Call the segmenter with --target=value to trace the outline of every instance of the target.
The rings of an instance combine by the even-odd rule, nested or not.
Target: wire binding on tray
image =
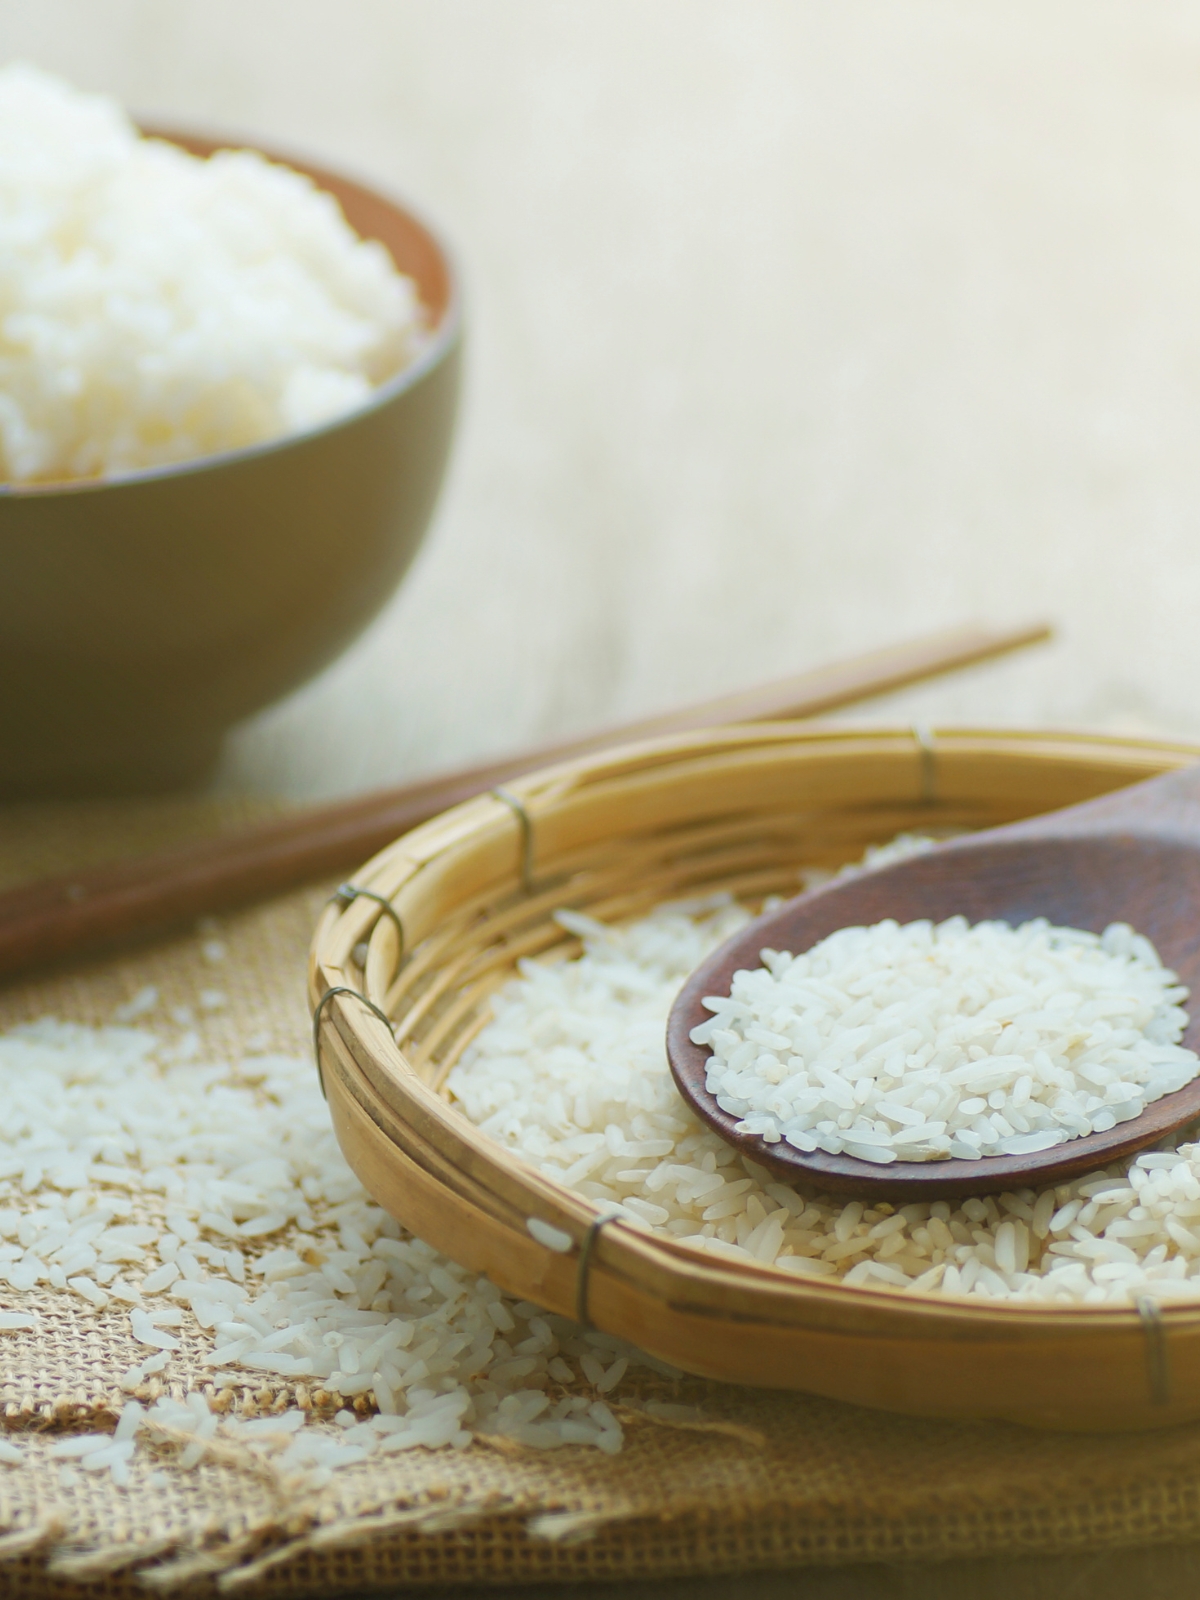
[[[507,806],[516,817],[521,830],[522,845],[521,864],[521,875],[522,887],[527,894],[532,894],[534,889],[533,866],[534,842],[532,820],[523,802],[508,790],[502,787],[496,787],[490,791],[492,796]]]
[[[1138,1295],[1135,1303],[1145,1338],[1146,1371],[1151,1400],[1154,1405],[1164,1406],[1170,1404],[1171,1390],[1170,1367],[1165,1325],[1160,1305],[1151,1295]]]
[[[920,759],[920,799],[923,804],[933,805],[937,798],[937,781],[936,748],[932,730],[922,724],[912,724],[910,731],[918,750]]]
[[[597,1238],[602,1228],[608,1223],[618,1219],[619,1213],[613,1211],[600,1214],[589,1224],[581,1242],[576,1278],[575,1319],[583,1328],[592,1327],[588,1314],[588,1298],[589,1276],[592,1255]]]
[[[341,885],[330,898],[346,909],[358,898],[366,898],[374,902],[391,918],[397,929],[400,947],[399,954],[403,957],[406,947],[406,941],[404,925],[398,911],[391,901],[374,891],[347,882]]]
[[[312,1033],[314,1054],[322,1096],[327,1100],[320,1057],[320,1026],[323,1012],[326,1004],[337,995],[350,995],[357,999],[379,1019],[383,1022],[394,1039],[393,1024],[380,1007],[356,990],[348,986],[339,985],[327,988],[314,1008]]]

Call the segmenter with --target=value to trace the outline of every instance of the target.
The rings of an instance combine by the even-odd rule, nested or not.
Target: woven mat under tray
[[[461,1451],[408,1451],[341,1470],[328,1487],[300,1499],[234,1453],[183,1472],[166,1452],[159,1461],[134,1459],[132,1487],[122,1492],[105,1473],[80,1475],[66,1488],[47,1452],[56,1432],[109,1427],[124,1398],[115,1381],[136,1357],[120,1310],[95,1314],[76,1297],[45,1295],[38,1332],[0,1335],[0,1406],[9,1436],[22,1439],[30,1465],[0,1469],[0,1588],[7,1597],[142,1596],[152,1592],[296,1594],[373,1585],[472,1584],[705,1573],[830,1563],[1062,1552],[1200,1539],[1200,1426],[1141,1436],[1070,1436],[997,1425],[913,1421],[798,1395],[756,1392],[688,1380],[678,1396],[700,1407],[709,1422],[689,1428],[630,1420],[625,1450],[615,1458],[585,1447],[507,1453],[479,1443]],[[218,976],[195,935],[0,992],[0,1027],[49,1013],[99,1023],[145,984],[157,985],[163,1009],[191,1003],[218,980],[229,1003],[201,1020],[206,1051],[233,1058],[245,1041],[291,1052],[310,1051],[303,975],[310,930],[327,888],[316,887],[221,922],[227,956]],[[0,882],[241,821],[247,808],[159,801],[135,806],[24,808],[0,819]],[[209,1384],[196,1336],[171,1365],[173,1393]],[[250,1381],[235,1402],[251,1411],[281,1407],[291,1397],[278,1379],[274,1388]]]

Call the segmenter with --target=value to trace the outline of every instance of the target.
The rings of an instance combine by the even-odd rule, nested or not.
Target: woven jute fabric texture
[[[625,1408],[626,1447],[615,1459],[583,1446],[542,1453],[476,1443],[461,1451],[409,1451],[339,1471],[324,1490],[302,1492],[232,1445],[185,1472],[169,1442],[134,1457],[131,1487],[121,1491],[105,1473],[79,1475],[68,1485],[48,1453],[56,1433],[110,1428],[124,1399],[117,1380],[137,1357],[123,1315],[46,1291],[38,1330],[0,1336],[0,1409],[8,1435],[25,1445],[27,1465],[0,1468],[0,1590],[9,1597],[142,1596],[151,1593],[299,1594],[379,1585],[498,1584],[536,1580],[646,1577],[831,1563],[1070,1551],[1200,1539],[1200,1426],[1147,1435],[1075,1436],[1000,1425],[915,1421],[817,1399],[685,1380],[671,1391],[703,1413],[700,1423],[667,1425]],[[247,1046],[307,1053],[311,1047],[304,993],[305,957],[314,919],[331,886],[317,886],[220,921],[225,957],[213,968],[211,929],[10,986],[0,996],[0,1028],[48,1013],[96,1025],[146,985],[156,985],[164,1017],[219,981],[228,1004],[199,1018],[206,1052],[232,1059]],[[0,881],[111,856],[238,821],[246,810],[179,802],[15,812],[0,842]],[[201,1332],[183,1329],[184,1348],[171,1364],[171,1392],[212,1391]],[[258,1377],[228,1395],[231,1405],[261,1414],[296,1402],[285,1381]],[[637,1383],[620,1391],[636,1407]]]

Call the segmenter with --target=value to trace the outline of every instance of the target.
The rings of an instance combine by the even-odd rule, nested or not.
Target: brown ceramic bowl
[[[432,337],[418,360],[378,388],[368,403],[322,427],[225,454],[105,479],[32,486],[0,484],[0,795],[44,795],[147,790],[197,782],[211,769],[228,727],[295,687],[335,658],[379,610],[401,579],[424,535],[443,476],[456,410],[460,339],[459,294],[451,262],[430,231],[404,209],[366,188],[289,158],[280,157],[335,195],[358,234],[383,242],[401,271],[413,277],[432,319]],[[159,132],[201,156],[221,146],[215,141]]]

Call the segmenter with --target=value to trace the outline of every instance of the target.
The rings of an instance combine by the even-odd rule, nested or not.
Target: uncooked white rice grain
[[[1072,1304],[1128,1304],[1146,1295],[1165,1300],[1200,1298],[1200,1146],[1182,1138],[1078,1181],[992,1196],[894,1207],[886,1201],[846,1200],[791,1187],[733,1149],[694,1116],[676,1091],[664,1053],[665,1022],[678,987],[708,953],[749,921],[749,911],[719,895],[706,902],[662,907],[638,921],[608,928],[572,913],[559,919],[584,942],[576,959],[531,961],[493,999],[493,1016],[448,1077],[457,1103],[481,1129],[551,1178],[591,1201],[695,1249],[770,1265],[800,1276],[834,1277],[869,1288]],[[884,855],[887,860],[923,844],[906,840]],[[1166,1010],[1177,1004],[1167,987]]]
[[[235,1067],[203,1060],[189,1039],[169,1041],[131,1026],[91,1028],[47,1018],[0,1037],[0,1083],[7,1113],[0,1123],[0,1277],[9,1303],[0,1314],[0,1330],[34,1330],[38,1317],[19,1306],[24,1295],[61,1292],[85,1315],[124,1321],[130,1354],[119,1387],[131,1395],[158,1376],[170,1381],[185,1345],[219,1384],[238,1386],[265,1372],[314,1392],[376,1398],[399,1448],[461,1446],[477,1433],[506,1434],[536,1448],[578,1443],[565,1415],[528,1418],[503,1402],[528,1396],[539,1408],[555,1384],[578,1382],[572,1363],[587,1353],[656,1365],[619,1342],[503,1294],[403,1231],[367,1197],[337,1148],[312,1063],[276,1054],[249,1058]],[[146,1417],[206,1439],[201,1413],[160,1401]],[[130,1400],[118,1428],[140,1431]],[[356,1435],[355,1452],[376,1447],[377,1435]],[[352,1456],[327,1454],[324,1470],[350,1464]],[[110,1459],[117,1470],[130,1466],[123,1451]],[[184,1451],[178,1464],[193,1466],[201,1456]]]
[[[706,1089],[742,1132],[804,1151],[844,1152],[873,1163],[1021,1155],[1050,1148],[1139,1116],[1148,1104],[1183,1087],[1200,1069],[1200,1058],[1178,1044],[1188,1019],[1180,1004],[1188,995],[1145,938],[1120,923],[1097,935],[1036,920],[1017,926],[954,919],[843,928],[798,956],[764,949],[761,967],[735,972],[729,993],[704,998],[712,1017],[691,1031],[692,1042],[709,1047]]]

